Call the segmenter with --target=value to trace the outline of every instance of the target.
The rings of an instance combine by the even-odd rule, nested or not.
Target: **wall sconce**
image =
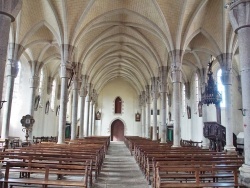
[[[0,109],[2,109],[4,103],[8,101],[0,101]]]
[[[241,111],[243,116],[246,116],[246,113],[247,109],[239,108],[241,109],[237,109]]]

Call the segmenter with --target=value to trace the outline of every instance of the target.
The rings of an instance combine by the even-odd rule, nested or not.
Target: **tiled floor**
[[[98,177],[97,181],[94,183],[93,188],[148,188],[150,187],[147,183],[144,177],[135,161],[134,157],[130,155],[129,151],[123,142],[111,142],[106,156],[103,165],[100,175]]]

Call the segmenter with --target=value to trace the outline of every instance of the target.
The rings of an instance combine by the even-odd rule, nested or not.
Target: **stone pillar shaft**
[[[73,84],[73,96],[72,111],[72,117],[71,132],[71,140],[75,140],[76,138],[77,123],[77,119],[78,103],[78,80],[76,77],[73,82],[74,86]]]
[[[250,27],[245,27],[247,28],[243,28],[238,31],[239,44],[240,56],[240,66],[242,89],[242,109],[245,109],[245,116],[243,116],[244,136],[244,140],[245,160],[245,164],[250,165],[250,96],[250,86],[249,82],[250,74],[250,55],[249,51],[250,47],[250,39],[249,35],[250,31]]]
[[[85,102],[85,96],[81,96],[80,99],[80,121],[79,134],[79,138],[83,138],[84,136],[84,116]]]
[[[152,140],[157,140],[157,107],[158,91],[158,78],[156,77],[154,77],[151,79],[152,83],[152,90],[153,106],[153,136]]]
[[[145,127],[146,129],[145,123],[146,125],[145,121],[146,123],[146,117],[145,113],[146,115],[145,110],[145,106],[143,103],[142,108],[142,118],[141,116],[142,120],[142,131],[141,136],[144,137],[145,137],[145,129],[146,131]]]
[[[163,66],[159,68],[160,78],[160,85],[161,103],[161,127],[160,131],[161,137],[161,143],[165,143],[166,141],[166,134],[167,130],[166,121],[166,106],[167,88],[166,86],[167,82],[167,72],[168,70],[166,66]]]
[[[173,137],[174,135],[173,142],[173,146],[171,147],[180,147],[181,131],[180,122],[181,124],[181,83],[182,79],[181,64],[181,57],[182,51],[178,50],[173,50],[175,51],[171,51],[170,54],[169,54],[172,59],[171,68],[172,79],[173,85],[173,114],[174,126]]]
[[[61,92],[60,105],[59,121],[58,132],[58,144],[64,144],[65,140],[65,136],[66,118],[67,109],[68,95],[68,80],[70,76],[71,70],[71,69],[70,65],[66,64],[63,62],[62,61],[61,68],[61,89],[60,94]]]
[[[88,136],[92,136],[92,131],[93,127],[92,127],[93,113],[93,101],[90,101],[90,105],[89,118],[89,131]]]
[[[93,107],[92,120],[92,136],[96,135],[95,134],[95,113],[96,115],[95,108],[96,104],[94,102]]]
[[[180,129],[180,121],[181,115],[180,117],[181,105],[181,89],[181,84],[180,82],[176,82],[174,83],[173,84],[173,110],[174,128],[174,132],[173,147],[180,147]],[[176,74],[177,74],[177,72],[173,73]]]
[[[250,13],[249,15],[250,7],[250,0],[238,0],[233,2],[230,6],[229,15],[230,21],[235,32],[238,33],[239,54],[240,60],[240,67],[242,91],[242,109],[244,113],[243,115],[244,143],[244,154],[245,162],[240,169],[240,178],[241,182],[249,187],[250,185],[250,127],[250,86],[249,82],[250,74],[250,55],[249,51],[250,47],[250,39],[249,35],[250,31]]]
[[[84,124],[84,135],[85,137],[88,136],[89,124],[89,117],[90,103],[90,96],[88,95],[86,96],[85,105],[85,109]]]
[[[233,106],[232,87],[232,54],[221,54],[221,55],[217,57],[221,65],[222,69],[222,75],[221,79],[224,86],[225,92],[225,100],[226,106],[225,111],[225,115],[226,137],[226,145],[224,148],[224,150],[231,152],[235,151],[235,147],[233,145]]]
[[[80,121],[79,134],[79,138],[83,138],[84,136],[84,119],[85,107],[85,103],[87,92],[86,86],[87,80],[88,77],[85,75],[82,76],[82,81],[80,93]]]
[[[65,131],[66,121],[67,103],[68,99],[67,90],[68,78],[66,77],[62,78],[61,79],[61,92],[60,109],[59,119],[58,136],[58,144],[63,144],[65,140]]]
[[[146,133],[145,137],[147,138],[150,138],[151,118],[151,105],[150,101],[151,103],[150,94],[150,87],[148,84],[146,87],[146,125],[145,130],[146,128],[145,133]]]

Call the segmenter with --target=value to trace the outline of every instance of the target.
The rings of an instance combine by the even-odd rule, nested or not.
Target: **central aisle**
[[[139,168],[133,156],[131,156],[129,151],[127,147],[125,146],[124,142],[111,142],[106,156],[104,160],[103,166],[100,174],[97,179],[97,180],[93,185],[94,188],[118,188],[122,187],[131,188],[147,188],[151,187],[147,184],[147,182]]]

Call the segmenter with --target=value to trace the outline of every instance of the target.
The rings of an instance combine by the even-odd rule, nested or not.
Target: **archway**
[[[117,120],[114,121],[111,125],[111,141],[124,141],[124,125],[122,121],[117,119]]]

